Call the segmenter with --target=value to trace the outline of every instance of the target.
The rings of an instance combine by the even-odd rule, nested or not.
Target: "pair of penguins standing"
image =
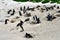
[[[13,10],[9,10],[8,13],[9,15],[11,11],[12,12],[11,15],[11,16],[14,15],[15,11],[14,9]]]
[[[35,15],[34,17],[33,15],[33,19],[38,22],[35,23],[39,24],[37,23],[41,23],[40,19]]]

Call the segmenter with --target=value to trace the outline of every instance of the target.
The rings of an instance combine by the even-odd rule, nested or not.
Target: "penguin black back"
[[[19,10],[19,15],[22,16],[21,10],[20,12]]]
[[[29,18],[28,18],[24,20],[26,21],[25,22],[29,21]]]
[[[47,20],[50,21],[52,20],[52,15],[48,14],[47,16]]]
[[[9,15],[12,10],[9,10],[8,13]]]
[[[19,21],[21,22],[16,25],[19,26],[23,25],[23,21]]]
[[[5,23],[6,25],[8,20],[9,22],[9,19],[5,19]]]
[[[12,12],[11,16],[15,14],[15,10],[13,8],[13,14]]]
[[[20,7],[21,12],[22,11],[22,7]]]
[[[27,38],[32,38],[34,37],[30,34],[26,33],[25,36]]]

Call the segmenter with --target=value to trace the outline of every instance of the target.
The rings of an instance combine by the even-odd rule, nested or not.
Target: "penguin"
[[[57,9],[59,9],[59,6],[57,6]]]
[[[29,18],[25,19],[24,23],[25,22],[29,21]]]
[[[21,10],[20,12],[19,10],[19,15],[22,16]]]
[[[8,13],[9,15],[11,11],[12,13],[12,10],[9,10]]]
[[[26,33],[24,37],[29,38],[33,38],[33,36],[31,34],[27,33]]]
[[[41,23],[39,18],[37,18],[37,23]]]
[[[13,14],[12,12],[11,16],[15,14],[15,10],[13,8]]]
[[[22,30],[19,32],[23,32],[24,30],[23,26],[22,26],[24,22],[23,21],[19,21],[21,22],[17,24],[17,27],[20,26]]]
[[[50,21],[52,21],[52,15],[48,14],[47,16],[47,20]]]
[[[5,23],[6,25],[8,20],[9,22],[9,19],[5,19]]]
[[[20,7],[20,11],[22,11],[22,7]]]

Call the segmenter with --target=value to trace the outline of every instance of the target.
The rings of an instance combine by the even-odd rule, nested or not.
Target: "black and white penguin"
[[[8,20],[9,22],[9,19],[5,19],[5,23],[6,25]]]
[[[9,15],[11,11],[12,13],[12,10],[9,10],[8,13]]]
[[[19,10],[19,15],[22,16],[21,10],[20,12]]]
[[[24,23],[25,22],[29,21],[29,19],[31,18],[29,18],[25,19]]]
[[[52,21],[52,15],[48,14],[47,17],[46,17],[48,21]]]
[[[33,36],[31,34],[27,33],[26,33],[24,37],[27,38],[33,38]]]
[[[13,8],[13,14],[12,12],[11,16],[15,14],[15,10]]]
[[[17,27],[20,26],[22,30],[19,32],[23,32],[24,30],[23,26],[22,26],[24,22],[23,21],[19,21],[21,22],[17,24]]]

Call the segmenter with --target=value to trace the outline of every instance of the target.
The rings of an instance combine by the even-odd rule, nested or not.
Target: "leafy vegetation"
[[[19,2],[25,2],[29,0],[27,0],[13,0]]]
[[[43,1],[41,2],[43,3],[47,3],[51,0],[45,0]]]
[[[51,3],[60,3],[60,0],[15,0],[13,1],[24,2],[28,2],[26,1],[34,2],[38,2],[47,3],[51,1]]]

